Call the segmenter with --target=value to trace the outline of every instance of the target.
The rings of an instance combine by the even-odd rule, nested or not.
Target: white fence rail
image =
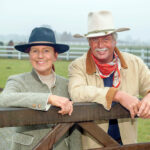
[[[82,55],[88,51],[88,46],[83,47],[83,44],[81,47],[80,44],[77,48],[77,46],[69,46],[71,47],[70,50],[62,54],[60,54],[58,58],[60,59],[67,60],[72,60],[77,58]],[[14,49],[14,47],[6,46],[0,46],[0,58],[9,58],[24,59],[29,57],[28,54],[24,53],[22,53]],[[143,49],[137,50],[133,49],[129,49],[125,48],[127,49],[119,49],[122,51],[131,53],[136,55],[142,58],[144,61],[149,67],[150,69],[150,50],[146,49],[147,50]]]

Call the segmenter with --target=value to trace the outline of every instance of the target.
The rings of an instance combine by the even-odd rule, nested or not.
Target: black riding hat
[[[30,35],[29,40],[27,44],[16,45],[15,48],[16,49],[19,51],[26,53],[28,53],[31,46],[35,46],[40,45],[50,46],[54,47],[55,51],[59,53],[63,53],[69,50],[69,46],[64,44],[57,44],[56,41],[54,31],[51,29],[43,27],[37,27],[33,29]]]

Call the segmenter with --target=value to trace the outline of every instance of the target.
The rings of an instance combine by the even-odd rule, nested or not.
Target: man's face
[[[116,42],[114,38],[113,39],[112,35],[105,35],[107,36],[95,37],[89,38],[89,44],[91,48],[93,55],[100,61],[98,62],[102,64],[104,63],[108,63],[112,61],[113,59],[113,55],[114,49],[116,46]]]

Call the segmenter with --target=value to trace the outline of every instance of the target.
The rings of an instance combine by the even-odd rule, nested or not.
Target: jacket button
[[[36,104],[32,104],[32,107],[35,108],[36,108]]]

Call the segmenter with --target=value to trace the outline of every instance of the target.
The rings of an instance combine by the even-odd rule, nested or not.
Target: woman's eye
[[[46,49],[46,50],[43,51],[46,52],[46,53],[50,51]]]
[[[37,53],[37,50],[33,50],[30,52],[34,53]]]

